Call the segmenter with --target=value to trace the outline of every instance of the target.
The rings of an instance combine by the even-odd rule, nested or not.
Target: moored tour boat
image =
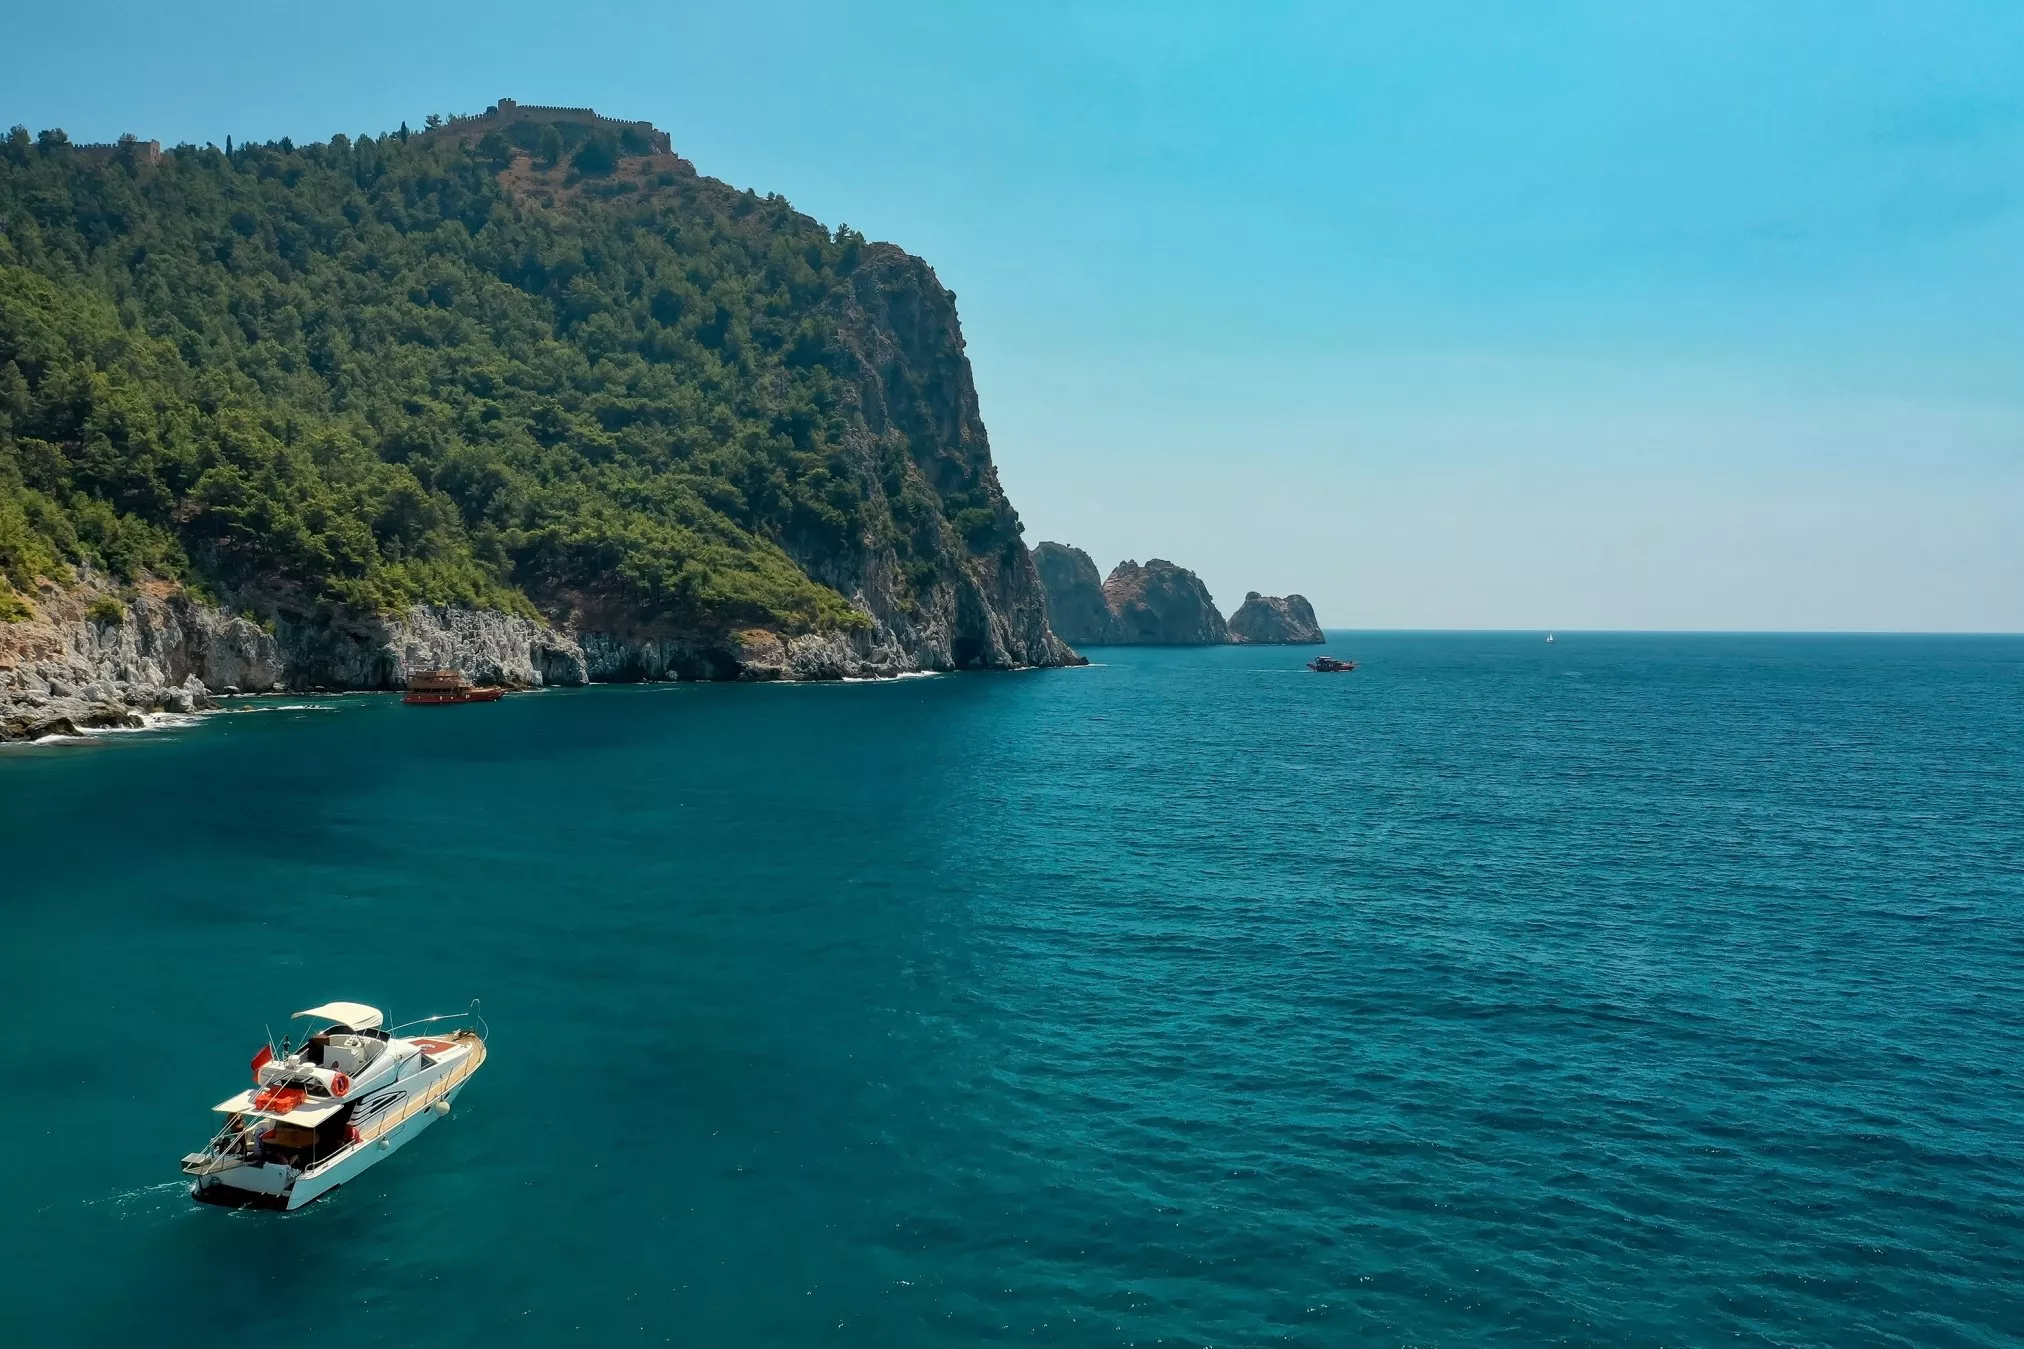
[[[474,1001],[469,1012],[409,1022],[394,1031],[452,1021],[468,1022],[455,1029],[405,1036],[383,1030],[380,1010],[358,1003],[332,1002],[294,1014],[313,1023],[300,1049],[263,1045],[252,1061],[253,1086],[212,1107],[228,1119],[204,1150],[185,1156],[181,1170],[192,1178],[191,1197],[205,1203],[276,1210],[296,1210],[360,1174],[442,1117],[486,1056],[486,1027]]]
[[[498,701],[507,690],[493,686],[476,686],[463,671],[455,669],[435,669],[415,672],[410,678],[404,701],[409,704],[426,705]]]

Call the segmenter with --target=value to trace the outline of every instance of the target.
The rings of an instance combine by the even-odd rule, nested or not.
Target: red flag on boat
[[[271,1045],[264,1045],[251,1061],[251,1070],[254,1083],[258,1085],[260,1069],[274,1058],[274,1052]]]

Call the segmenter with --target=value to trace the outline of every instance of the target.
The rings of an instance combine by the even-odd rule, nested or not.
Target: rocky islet
[[[1043,590],[1049,623],[1059,638],[1075,646],[1116,644],[1122,641],[1122,626],[1105,593],[1103,578],[1092,559],[1080,549],[1054,542],[1041,542],[1032,552]]]
[[[1103,592],[1109,608],[1117,618],[1121,644],[1193,645],[1221,644],[1228,640],[1226,625],[1205,585],[1195,573],[1168,560],[1153,557],[1142,565],[1132,559],[1121,562],[1104,582]]]
[[[1099,584],[1096,565],[1084,550],[1056,542],[1042,542],[1033,550],[1038,574],[1045,596],[1049,620],[1060,637],[1076,645],[1316,644],[1325,641],[1310,602],[1298,594],[1276,597],[1249,592],[1244,603],[1226,622],[1198,574],[1167,559],[1125,560]]]
[[[1304,596],[1293,594],[1282,597],[1266,596],[1252,590],[1237,611],[1230,616],[1227,625],[1230,642],[1249,644],[1319,644],[1326,641],[1311,605]]]

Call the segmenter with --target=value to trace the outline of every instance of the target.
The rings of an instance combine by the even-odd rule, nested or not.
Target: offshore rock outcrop
[[[1226,624],[1204,584],[1196,574],[1165,559],[1153,558],[1142,566],[1132,559],[1118,564],[1102,587],[1109,607],[1117,619],[1120,643],[1183,645],[1224,644],[1228,639]]]
[[[1034,558],[1045,595],[1048,619],[1058,634],[1078,645],[1219,645],[1229,640],[1225,624],[1205,585],[1195,573],[1164,559],[1152,558],[1142,566],[1134,560],[1123,561],[1100,583],[1094,561],[1081,549],[1046,541],[1035,549]]]
[[[1041,542],[1032,553],[1045,598],[1048,621],[1057,635],[1073,646],[1115,644],[1121,640],[1121,627],[1105,596],[1100,572],[1088,554],[1077,548],[1053,542]]]
[[[1325,639],[1311,605],[1302,595],[1294,594],[1283,597],[1270,597],[1253,591],[1247,593],[1245,602],[1227,621],[1229,640],[1234,643],[1265,644],[1321,644]]]
[[[1271,597],[1253,591],[1225,623],[1204,584],[1194,572],[1163,559],[1150,559],[1144,566],[1127,559],[1099,585],[1095,563],[1081,549],[1046,541],[1035,549],[1034,558],[1046,598],[1049,620],[1057,633],[1076,644],[1315,644],[1325,640],[1310,603],[1302,596]]]

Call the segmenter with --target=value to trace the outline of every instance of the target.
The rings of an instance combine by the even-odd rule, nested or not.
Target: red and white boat
[[[251,1062],[253,1085],[212,1108],[227,1120],[204,1150],[185,1156],[182,1165],[195,1200],[227,1206],[295,1210],[359,1175],[449,1112],[454,1099],[485,1059],[487,1031],[475,1000],[468,1013],[426,1018],[386,1031],[380,1010],[359,1003],[332,1002],[294,1014],[310,1023],[300,1047],[263,1045]],[[398,1032],[429,1025],[429,1033],[404,1035]]]
[[[508,691],[500,686],[476,686],[463,671],[454,669],[417,671],[411,676],[404,701],[409,704],[422,705],[454,704],[498,701]]]

